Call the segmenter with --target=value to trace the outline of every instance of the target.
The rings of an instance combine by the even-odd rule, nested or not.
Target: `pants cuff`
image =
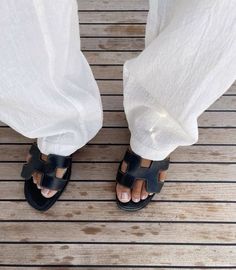
[[[37,141],[38,148],[40,149],[41,153],[45,154],[46,155],[52,154],[64,156],[68,156],[70,155],[83,146],[84,145],[65,145],[58,143],[54,143],[46,141],[44,138],[38,138]]]
[[[130,146],[133,152],[137,154],[143,158],[156,161],[165,159],[173,150],[170,149],[168,150],[154,149],[142,144],[142,143],[132,136],[131,137],[130,142]]]

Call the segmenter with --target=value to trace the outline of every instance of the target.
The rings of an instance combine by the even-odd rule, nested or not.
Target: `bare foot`
[[[146,183],[145,181],[141,179],[137,179],[134,184],[134,186],[132,190],[118,183],[117,183],[116,187],[116,191],[118,199],[123,203],[127,203],[131,200],[136,203],[140,201],[140,200],[144,200],[149,196],[147,195],[152,195],[152,193],[149,194],[146,189]],[[163,181],[166,179],[167,171],[166,169],[165,171],[161,171],[159,175],[157,175],[157,181]],[[152,161],[147,159],[142,159],[141,163],[141,167],[150,167]],[[126,162],[124,160],[121,166],[121,170],[122,172],[126,172],[128,166]]]
[[[48,189],[46,188],[41,187],[40,184],[41,177],[41,173],[37,172],[36,172],[32,174],[34,184],[36,184],[39,190],[40,189],[41,189],[41,193],[44,197],[49,198],[53,197],[57,192],[58,191]],[[67,169],[59,168],[57,168],[56,173],[56,177],[60,178],[64,178],[63,177]],[[42,160],[46,161],[47,159],[47,155],[42,154],[41,157]],[[28,155],[27,157],[27,161],[29,161],[31,157],[31,155]]]

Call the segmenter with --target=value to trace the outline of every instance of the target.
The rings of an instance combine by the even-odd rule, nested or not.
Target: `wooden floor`
[[[199,119],[200,139],[195,146],[178,148],[171,156],[171,164],[167,181],[161,194],[143,211],[131,214],[123,212],[116,207],[114,191],[116,170],[129,142],[129,135],[122,105],[122,65],[126,59],[134,57],[143,49],[145,24],[148,6],[147,0],[83,0],[79,2],[80,14],[82,48],[91,65],[100,88],[104,106],[104,127],[90,143],[74,155],[73,174],[69,187],[55,207],[45,213],[39,213],[31,209],[25,201],[23,194],[23,182],[19,174],[31,141],[1,123],[0,132],[0,270],[16,269],[20,270],[27,269],[33,270],[46,269],[152,269],[236,269],[236,85],[232,86],[227,93],[211,106]]]

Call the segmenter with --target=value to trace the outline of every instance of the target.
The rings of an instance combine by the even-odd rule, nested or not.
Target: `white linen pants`
[[[179,145],[190,145],[196,142],[198,138],[197,117],[227,90],[236,78],[236,0],[151,0],[146,33],[146,48],[138,57],[126,62],[124,66],[124,105],[131,135],[131,149],[146,159],[160,160],[166,157]],[[46,154],[52,153],[62,155],[68,155],[80,148],[96,135],[102,125],[102,107],[98,88],[89,66],[80,49],[79,31],[77,13],[77,4],[75,0],[0,0],[0,120],[4,122],[20,133],[31,138],[37,138],[40,150]]]

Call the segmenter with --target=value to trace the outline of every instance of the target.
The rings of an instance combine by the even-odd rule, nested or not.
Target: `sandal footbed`
[[[123,210],[131,212],[137,211],[142,209],[147,206],[155,195],[155,193],[153,194],[148,196],[147,198],[136,203],[131,200],[129,202],[125,203],[121,202],[118,198],[116,195],[116,202],[118,207]]]

